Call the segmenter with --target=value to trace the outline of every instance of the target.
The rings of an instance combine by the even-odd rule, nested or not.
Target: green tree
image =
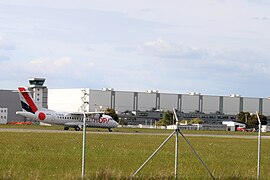
[[[191,124],[202,124],[203,122],[203,120],[199,118],[195,118],[193,119],[188,123]]]
[[[243,123],[246,124],[248,120],[249,118],[250,120],[250,113],[248,112],[240,112],[237,116],[237,122]]]
[[[105,114],[111,116],[117,123],[118,121],[118,116],[115,110],[111,108],[107,108],[105,111]]]
[[[258,119],[256,114],[252,114],[250,120],[248,122],[249,124],[247,125],[258,125],[259,123]],[[259,114],[259,119],[260,117],[261,123],[262,125],[266,125],[267,123],[267,117],[263,115]]]
[[[167,111],[163,114],[163,118],[156,123],[158,125],[163,126],[172,125],[174,123],[173,118],[173,113],[171,111]]]
[[[164,126],[162,119],[158,120],[160,121],[156,121],[156,126]]]
[[[186,120],[184,119],[179,121],[181,122],[179,123],[186,124],[187,123],[188,125],[189,121],[190,120]]]
[[[240,112],[237,116],[237,122],[243,123],[250,126],[258,125],[259,123],[257,117],[257,115],[256,114],[252,114],[249,112]],[[259,114],[259,117],[261,121],[262,125],[266,125],[267,123],[267,117],[263,115]]]

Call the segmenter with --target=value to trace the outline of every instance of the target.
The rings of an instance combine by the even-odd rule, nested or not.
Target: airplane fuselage
[[[51,110],[41,107],[37,106],[33,100],[30,94],[26,89],[27,88],[19,87],[18,89],[22,107],[23,111],[18,111],[15,113],[24,117],[39,121],[50,124],[57,124],[64,125],[64,129],[68,131],[69,127],[74,127],[77,131],[81,129],[83,126],[84,119],[85,117],[86,127],[89,127],[108,128],[110,132],[112,127],[113,128],[118,127],[118,123],[110,116],[103,113],[95,112],[87,112],[83,113],[79,112],[73,112],[67,113],[59,112]]]
[[[80,129],[83,125],[83,121],[84,117],[80,115],[75,115],[67,113],[51,111],[49,110],[47,111],[38,111],[34,113],[27,112],[23,111],[18,111],[17,114],[34,120],[39,121],[50,124],[54,124],[63,125],[65,126],[65,129],[69,129],[66,127],[72,127],[76,128],[77,127]],[[113,120],[110,116],[102,114],[96,114],[92,115],[86,115],[86,127],[108,128],[114,128],[118,126],[118,123]]]

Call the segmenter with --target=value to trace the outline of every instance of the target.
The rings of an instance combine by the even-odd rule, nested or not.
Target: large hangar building
[[[17,88],[16,90],[0,90],[0,124],[6,124],[12,122],[18,122],[27,121],[29,120],[25,118],[16,114],[16,111],[21,111],[22,109],[20,100]],[[47,93],[47,87],[43,85],[45,81],[45,78],[33,78],[29,79],[29,81],[30,86],[28,88],[28,89],[31,93],[36,103],[37,104],[43,107],[47,108],[47,98],[48,100]]]
[[[102,111],[108,108],[115,109],[119,116],[119,118],[124,120],[129,124],[146,124],[151,125],[157,120],[161,119],[165,111],[174,109],[178,110],[178,116],[182,119],[192,119],[198,117],[204,120],[205,124],[221,124],[222,121],[235,120],[238,113],[243,111],[254,113],[257,111],[270,119],[270,99],[266,98],[240,97],[242,96],[235,94],[227,96],[218,96],[204,95],[194,92],[187,94],[180,94],[162,93],[155,90],[149,90],[145,92],[117,91],[112,88],[104,88],[100,90],[96,90],[88,88],[66,89],[49,89],[43,85],[46,79],[42,78],[33,78],[29,80],[30,85],[28,89],[32,94],[35,101],[44,107],[55,110],[74,112],[85,110],[88,111]],[[16,111],[21,110],[21,106],[18,93],[16,90],[0,90],[0,123],[4,124],[13,121],[26,121],[26,119],[16,115]]]
[[[21,107],[18,93],[13,90],[0,90],[0,124],[6,124],[7,122],[14,121],[23,121],[23,118],[17,115],[16,114],[15,112],[22,109],[21,108]]]
[[[256,111],[266,116],[270,117],[270,99],[266,98],[240,97],[242,96],[235,94],[227,96],[219,96],[203,95],[194,92],[187,94],[177,94],[163,93],[153,90],[149,90],[145,92],[117,91],[111,88],[104,88],[100,90],[95,90],[87,88],[82,89],[48,89],[48,105],[50,109],[62,110],[65,111],[79,111],[84,109],[88,111],[101,111],[110,108],[115,109],[121,118],[125,118],[129,124],[134,124],[149,123],[159,119],[162,117],[162,112],[174,109],[178,110],[179,116],[183,119],[191,119],[196,117],[200,117],[207,123],[216,123],[220,124],[226,120],[235,120],[237,114],[242,111],[247,112],[255,113]]]

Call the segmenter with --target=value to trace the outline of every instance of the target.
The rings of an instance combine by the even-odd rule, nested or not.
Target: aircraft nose
[[[116,127],[120,125],[114,120],[115,125]]]

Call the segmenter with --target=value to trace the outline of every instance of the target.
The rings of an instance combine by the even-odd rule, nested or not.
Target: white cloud
[[[31,72],[38,72],[43,73],[41,72],[52,73],[57,73],[65,71],[69,66],[71,63],[71,59],[68,57],[64,57],[56,59],[51,59],[46,57],[43,57],[39,58],[29,61],[28,66],[28,70]]]
[[[183,89],[202,92],[199,88],[217,94],[230,88],[241,89],[244,82],[254,81],[259,78],[261,82],[270,78],[269,50],[270,45],[269,32],[269,21],[270,13],[268,4],[258,4],[249,0],[229,1],[220,0],[216,1],[210,0],[201,1],[193,0],[185,1],[173,0],[168,3],[167,1],[151,0],[147,1],[143,0],[134,1],[116,0],[111,1],[103,0],[79,0],[76,4],[71,0],[51,0],[43,1],[27,0],[23,1],[17,0],[0,0],[0,15],[1,19],[0,28],[2,32],[0,42],[0,60],[10,59],[7,61],[0,61],[2,69],[1,74],[2,79],[15,79],[23,77],[27,83],[27,77],[38,76],[46,77],[49,83],[55,87],[89,87],[96,88],[108,86],[126,90],[167,89],[180,91]],[[252,93],[246,85],[242,90]],[[164,87],[169,83],[171,87]],[[0,86],[4,86],[0,80]],[[245,92],[236,91],[241,94]],[[258,95],[261,90],[257,90]]]
[[[165,58],[171,59],[169,58],[189,59],[194,59],[203,58],[208,55],[207,51],[204,50],[196,47],[191,47],[183,45],[182,43],[176,44],[168,41],[163,38],[157,38],[156,40],[150,41],[145,42],[144,45],[140,46],[139,45],[139,50],[144,53],[155,56]]]
[[[171,51],[173,47],[173,45],[169,42],[165,40],[162,38],[157,38],[156,40],[145,42],[144,46],[146,47],[153,48],[160,51],[165,51],[163,50],[167,51],[167,50]]]
[[[65,57],[58,59],[54,61],[53,62],[53,66],[57,66],[55,67],[59,68],[69,65],[71,63],[71,59],[68,57]]]

